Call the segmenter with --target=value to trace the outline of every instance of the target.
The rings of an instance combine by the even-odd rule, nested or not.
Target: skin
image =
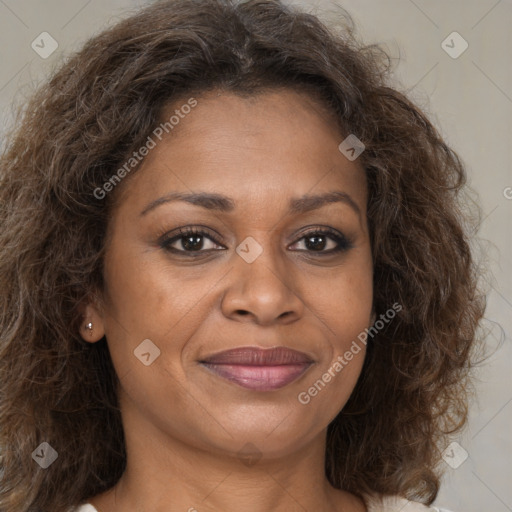
[[[115,487],[89,500],[100,512],[165,511],[211,512],[215,511],[288,512],[309,510],[360,512],[367,510],[360,498],[332,487],[325,478],[324,463],[326,428],[346,403],[360,374],[366,351],[361,350],[306,406],[296,398],[318,380],[373,321],[373,268],[366,214],[367,186],[362,166],[345,158],[337,148],[345,137],[323,107],[303,93],[275,89],[246,99],[226,92],[212,92],[197,98],[199,104],[149,153],[138,170],[119,186],[117,205],[110,220],[104,272],[105,286],[100,304],[91,302],[85,309],[85,322],[93,322],[93,330],[81,333],[92,344],[105,336],[120,383],[118,391],[127,447],[127,469]],[[307,353],[315,362],[300,378],[278,390],[267,392],[245,389],[206,370],[198,361],[213,353],[241,346],[274,347],[283,345]],[[173,192],[207,192],[229,196],[236,207],[230,212],[215,211],[181,201],[164,203],[141,215],[150,203]],[[179,227],[206,226],[217,240],[203,236],[200,257],[189,257],[179,236],[171,245],[182,253],[173,253],[158,244],[164,233],[174,238]],[[349,194],[360,213],[345,202],[334,202],[307,213],[290,213],[289,200],[334,191]],[[351,240],[353,248],[322,257],[338,243],[328,235],[322,247],[307,245],[318,227],[330,227]],[[159,348],[161,355],[146,367],[133,352],[147,338]],[[250,264],[235,250],[250,236],[264,252]],[[254,451],[249,462],[238,452]],[[185,101],[170,107],[166,119]]]

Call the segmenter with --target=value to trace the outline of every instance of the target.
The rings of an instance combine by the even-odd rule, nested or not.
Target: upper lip
[[[309,356],[302,352],[281,346],[268,349],[263,349],[256,347],[240,347],[216,353],[200,361],[201,363],[218,364],[244,365],[251,366],[271,366],[300,364],[313,363],[313,361]]]

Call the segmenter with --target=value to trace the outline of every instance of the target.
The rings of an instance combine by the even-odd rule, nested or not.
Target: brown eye
[[[162,248],[171,252],[190,253],[206,252],[212,250],[225,249],[218,244],[212,235],[205,231],[188,228],[179,230],[179,234],[175,236],[167,237],[160,241],[160,245]]]
[[[348,250],[353,248],[353,244],[344,235],[340,234],[333,230],[327,229],[318,229],[314,231],[311,231],[294,244],[295,246],[304,240],[304,245],[305,249],[298,249],[299,251],[303,251],[330,254]]]

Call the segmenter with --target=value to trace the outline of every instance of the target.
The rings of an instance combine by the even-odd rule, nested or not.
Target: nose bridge
[[[291,278],[291,268],[286,261],[286,257],[279,248],[273,246],[271,234],[257,235],[258,240],[252,237],[248,237],[237,247],[236,252],[233,256],[234,271],[228,289],[224,295],[223,306],[224,314],[228,316],[247,317],[248,313],[258,323],[268,323],[285,317],[289,319],[296,318],[302,314],[302,302],[298,296]]]

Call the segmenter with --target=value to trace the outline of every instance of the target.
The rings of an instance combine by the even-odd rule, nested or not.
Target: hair
[[[88,40],[81,50],[68,57],[26,103],[21,119],[12,130],[0,158],[0,372],[0,511],[62,512],[116,485],[126,466],[125,442],[117,395],[118,381],[105,338],[93,344],[83,342],[79,333],[85,303],[103,290],[103,266],[108,224],[119,191],[115,190],[101,200],[94,194],[146,139],[160,122],[163,110],[178,99],[217,90],[248,96],[279,88],[306,91],[333,114],[345,134],[355,134],[367,148],[358,159],[366,174],[368,189],[368,221],[374,269],[374,309],[378,317],[397,302],[401,307],[392,321],[370,338],[361,375],[347,404],[328,427],[325,469],[330,484],[361,496],[368,494],[398,495],[431,504],[439,491],[442,443],[466,424],[474,350],[480,341],[478,326],[485,310],[485,295],[480,291],[478,267],[470,245],[474,232],[464,194],[467,178],[463,162],[442,138],[425,113],[390,83],[391,59],[380,46],[359,43],[349,15],[344,13],[342,27],[330,27],[317,16],[275,0],[177,0],[156,2]],[[45,470],[33,461],[33,453],[45,441],[57,452],[58,459]]]

